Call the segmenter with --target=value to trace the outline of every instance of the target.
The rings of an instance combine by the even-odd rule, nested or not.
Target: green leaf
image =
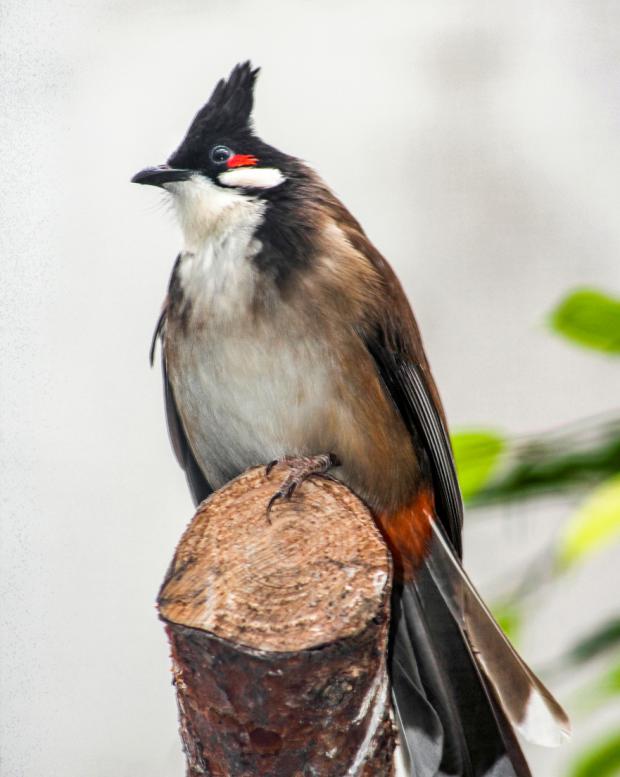
[[[598,418],[586,419],[543,434],[515,439],[507,443],[506,448],[501,457],[501,472],[494,473],[488,483],[468,501],[468,505],[473,507],[496,503],[534,498],[559,491],[566,492],[587,487],[591,488],[607,478],[615,476],[620,470],[620,417],[606,415]]]
[[[609,353],[620,354],[620,301],[598,291],[589,289],[580,289],[569,294],[553,311],[550,318],[551,327],[562,336],[580,345]]]
[[[614,540],[620,533],[620,474],[606,481],[595,489],[571,519],[565,530],[559,546],[559,562],[565,567],[580,560],[585,556]]]
[[[573,765],[569,773],[569,777],[618,777],[620,773],[620,732],[615,732],[605,739],[601,740],[591,748],[581,754]]]
[[[451,436],[457,471],[464,501],[472,499],[488,482],[506,445],[504,438],[492,431],[462,431]]]

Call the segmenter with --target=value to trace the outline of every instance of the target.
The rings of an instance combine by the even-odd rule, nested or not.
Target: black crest
[[[218,175],[227,168],[212,158],[211,152],[218,146],[224,146],[235,155],[252,156],[261,166],[278,168],[286,178],[290,178],[294,166],[298,173],[299,162],[265,143],[254,132],[251,119],[254,100],[254,87],[259,70],[246,61],[235,66],[227,79],[220,79],[207,102],[198,112],[181,144],[168,160],[168,164],[173,168],[198,171],[218,184]],[[270,196],[268,188],[261,196]]]
[[[227,80],[222,78],[217,84],[209,100],[198,112],[189,129],[184,144],[199,140],[207,133],[211,135],[220,133],[231,134],[241,131],[251,129],[251,114],[253,106],[253,91],[259,68],[253,69],[250,62],[246,61],[235,66]]]

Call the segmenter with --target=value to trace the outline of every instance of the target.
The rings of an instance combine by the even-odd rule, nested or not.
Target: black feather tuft
[[[182,143],[169,161],[174,166],[183,167],[190,166],[186,160],[200,158],[207,142],[213,138],[224,138],[252,135],[251,117],[254,99],[254,87],[260,68],[253,68],[249,60],[235,66],[227,79],[220,79],[207,102],[196,114]]]
[[[216,86],[209,100],[197,114],[190,128],[188,135],[201,132],[205,125],[209,125],[209,131],[240,129],[249,127],[253,105],[253,89],[260,68],[253,69],[250,62],[246,61],[235,66],[227,80],[221,79]]]

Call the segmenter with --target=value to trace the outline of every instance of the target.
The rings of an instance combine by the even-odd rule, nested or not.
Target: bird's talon
[[[266,514],[268,522],[271,524],[271,518],[270,514],[275,503],[281,496],[279,492],[276,492],[270,499],[267,505]]]
[[[323,454],[318,456],[306,457],[297,459],[289,458],[281,460],[289,465],[290,470],[288,475],[278,490],[270,499],[267,506],[267,513],[268,517],[275,503],[279,499],[290,500],[299,486],[306,480],[315,477],[320,477],[335,480],[332,476],[327,474],[327,470],[333,466],[337,466],[341,463],[334,454]],[[278,462],[277,460],[271,462],[266,466],[265,473],[267,477]]]
[[[275,466],[278,462],[278,460],[274,459],[266,465],[265,470],[265,476],[268,477]]]

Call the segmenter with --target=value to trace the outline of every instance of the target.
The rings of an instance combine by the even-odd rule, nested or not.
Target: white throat
[[[199,253],[207,242],[220,241],[226,236],[240,231],[250,238],[263,219],[265,204],[257,198],[245,195],[236,189],[225,189],[215,184],[202,175],[197,174],[185,181],[175,182],[166,184],[166,188],[173,196],[174,205],[183,234],[185,252]]]
[[[251,304],[255,285],[256,271],[252,259],[260,251],[261,245],[255,234],[263,219],[266,204],[258,198],[244,195],[238,191],[223,189],[202,176],[197,175],[186,181],[166,185],[173,195],[175,206],[184,237],[184,247],[179,260],[178,275],[184,295],[191,304],[192,315],[202,319],[208,316],[211,320],[229,321],[239,315]]]

